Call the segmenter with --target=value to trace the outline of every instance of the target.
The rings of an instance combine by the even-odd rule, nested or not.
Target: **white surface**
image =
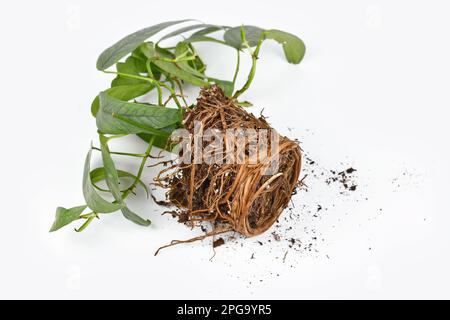
[[[450,6],[447,1],[277,1],[273,2],[233,1],[169,1],[66,1],[16,1],[3,3],[0,15],[2,75],[0,79],[2,96],[2,216],[0,226],[0,298],[450,298],[449,258],[450,222],[448,201],[449,161],[449,102],[450,46],[448,40]],[[160,21],[191,17],[211,23],[234,25],[244,23],[285,30],[299,35],[307,44],[307,55],[300,66],[284,63],[280,48],[274,44],[264,44],[254,84],[244,96],[265,112],[273,126],[283,133],[302,140],[303,148],[325,167],[336,167],[342,161],[358,168],[359,193],[322,214],[320,220],[305,219],[306,228],[320,230],[324,240],[313,254],[304,253],[289,265],[274,258],[284,254],[271,245],[260,246],[252,239],[219,247],[213,261],[209,242],[177,247],[153,256],[155,248],[173,239],[188,238],[196,233],[159,214],[163,211],[141,195],[131,206],[154,221],[150,228],[138,227],[124,220],[118,213],[96,221],[82,234],[72,232],[72,226],[51,234],[47,233],[57,205],[69,207],[83,203],[81,188],[82,164],[90,142],[96,139],[94,119],[90,115],[89,108],[92,98],[109,84],[111,78],[96,71],[95,62],[100,52],[126,34]],[[232,52],[218,54],[219,48],[202,48],[213,74],[231,77],[234,58]],[[313,205],[320,198],[332,203],[335,194],[319,182],[311,192],[295,195],[295,203]],[[127,149],[141,151],[145,145],[134,139],[128,139]],[[117,158],[119,165],[131,168],[130,161]],[[303,238],[304,229],[296,226],[297,237]],[[403,178],[401,187],[394,187],[393,180]],[[150,182],[152,173],[148,169],[145,181]],[[256,251],[256,260],[248,259]],[[366,196],[369,201],[355,201]]]

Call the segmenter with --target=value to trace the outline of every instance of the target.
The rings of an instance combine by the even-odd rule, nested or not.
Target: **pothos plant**
[[[79,232],[83,230],[100,215],[121,211],[125,218],[139,225],[148,226],[152,222],[131,211],[125,202],[137,187],[142,187],[148,194],[149,190],[142,180],[143,170],[153,148],[167,148],[167,141],[173,131],[182,126],[183,112],[189,107],[183,94],[183,88],[187,85],[206,87],[216,83],[237,105],[246,106],[250,103],[239,101],[240,96],[250,87],[254,77],[261,45],[266,40],[271,39],[281,44],[287,61],[294,64],[299,64],[305,54],[305,46],[301,39],[289,33],[274,29],[264,29],[254,26],[245,25],[234,27],[197,23],[193,24],[191,20],[180,20],[157,24],[128,35],[102,52],[97,61],[97,70],[115,76],[109,88],[99,93],[92,103],[91,112],[96,119],[99,139],[99,147],[92,146],[87,154],[84,166],[82,187],[85,204],[71,208],[57,207],[55,219],[50,231],[55,231],[77,220],[83,221],[75,230]],[[206,65],[196,50],[194,44],[200,42],[216,43],[236,50],[236,63],[233,80],[217,79],[206,74]],[[149,144],[143,154],[136,154],[110,150],[108,143],[113,139],[117,139],[129,135],[137,135]],[[140,167],[133,173],[117,169],[111,155],[120,155],[141,158]],[[246,81],[242,86],[236,89],[241,57],[243,51],[248,51],[252,60],[252,65]],[[191,24],[180,28],[161,37],[155,42],[148,40],[168,27],[187,22]],[[94,151],[100,153],[103,165],[91,170],[91,158]],[[134,100],[152,91],[156,91],[156,101],[143,103]],[[165,47],[161,45],[161,41],[187,34],[175,46]],[[109,193],[114,200],[110,201],[103,197],[103,193]],[[101,181],[106,182],[106,187],[98,186]],[[125,178],[130,183],[123,188]]]

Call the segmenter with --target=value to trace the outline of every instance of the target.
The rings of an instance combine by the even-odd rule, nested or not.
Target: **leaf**
[[[224,41],[228,44],[235,48],[240,50],[240,49],[244,48],[241,35],[241,27],[229,28],[224,34]],[[258,27],[246,25],[247,26],[243,26],[247,42],[250,47],[254,47],[258,45],[264,30]]]
[[[124,85],[118,86],[113,87],[106,90],[107,94],[112,97],[122,101],[128,101],[134,99],[143,95],[152,90],[154,86],[146,81],[145,83],[137,84]],[[91,114],[95,117],[98,111],[100,104],[99,95],[97,95],[93,102],[91,106]]]
[[[196,24],[180,28],[162,37],[158,42],[158,43],[169,38],[179,35],[186,32],[198,29],[204,29],[215,26],[213,25],[205,24],[201,23],[203,24]]]
[[[124,102],[109,96],[105,91],[100,94],[100,107],[96,117],[97,126],[100,132],[106,134],[129,134],[144,133],[159,134],[165,136],[171,135],[159,129],[181,122],[181,113],[179,109],[168,108],[152,105]]]
[[[135,64],[140,74],[145,73],[150,77],[154,79],[159,80],[161,75],[160,71],[155,68],[154,64],[150,63],[150,70],[151,74],[149,74],[147,67],[147,62],[152,60],[156,55],[156,51],[155,46],[153,42],[143,42],[139,47],[134,50],[132,55],[137,61]]]
[[[208,80],[213,82],[219,86],[229,98],[230,97],[233,95],[234,88],[234,86],[233,82],[229,81],[216,79],[214,78],[208,77]]]
[[[118,62],[116,65],[116,70],[121,73],[139,76],[143,73],[148,73],[144,61],[140,60],[136,57],[130,56],[123,62]],[[111,85],[113,87],[123,85],[148,84],[148,81],[143,80],[139,79],[132,79],[118,75],[112,82]]]
[[[106,182],[111,193],[117,202],[122,204],[123,202],[122,195],[120,191],[119,184],[119,177],[117,172],[112,158],[110,152],[107,142],[107,138],[100,134],[100,141],[102,158],[104,167],[105,177]]]
[[[193,36],[183,41],[186,43],[205,42],[212,42],[217,43],[228,46],[234,48],[235,48],[234,46],[224,41],[210,37],[204,36]]]
[[[176,63],[177,66],[181,69],[201,79],[205,78],[205,75],[192,67],[189,65],[188,61],[181,61]],[[175,49],[175,53],[177,57],[182,55],[183,54],[187,51],[188,53],[192,55],[193,53],[190,48],[188,43],[183,42],[181,42],[177,44]]]
[[[87,207],[86,205],[82,205],[84,206],[79,206],[68,209],[62,207],[58,207],[56,211],[55,218],[55,220],[49,232],[53,232],[79,219],[81,214]]]
[[[210,85],[205,81],[197,77],[192,73],[182,69],[175,64],[171,62],[161,61],[162,60],[157,60],[153,62],[155,63],[154,64],[165,72],[169,74],[174,77],[176,77],[187,82],[200,87]]]
[[[175,56],[170,50],[163,48],[156,44],[155,47],[156,52],[161,56],[170,59],[174,59],[175,57]]]
[[[167,144],[168,140],[170,137],[170,135],[177,127],[173,125],[160,129],[163,131],[167,132],[169,136],[164,137],[162,136],[157,136],[147,133],[141,133],[137,134],[141,139],[148,143],[153,139],[153,145],[161,149],[169,151],[171,150],[171,146]]]
[[[191,37],[205,36],[205,35],[229,28],[224,26],[210,25],[210,26],[196,32],[191,35]]]
[[[101,150],[104,167],[106,181],[109,188],[113,196],[117,202],[123,205],[121,209],[123,215],[127,219],[137,224],[141,225],[146,226],[150,225],[151,221],[143,219],[129,209],[125,204],[123,200],[122,195],[119,188],[119,177],[112,159],[109,148],[107,143],[107,139],[102,135],[100,135]]]
[[[141,44],[139,48],[138,48],[143,55],[146,59],[151,59],[155,57],[157,55],[156,52],[155,46],[153,42],[146,42],[142,44]]]
[[[141,218],[141,217],[132,211],[127,207],[125,207],[121,209],[123,216],[127,219],[139,225],[144,226],[149,226],[151,223],[151,221],[146,219]]]
[[[90,174],[92,183],[95,184],[106,179],[105,174],[105,169],[104,167],[100,167],[93,170],[92,170]],[[120,179],[121,178],[128,178],[137,179],[137,177],[133,174],[126,171],[121,170],[117,169],[117,173]],[[138,179],[138,183],[145,191],[148,198],[149,196],[149,190],[146,184],[140,179]]]
[[[86,158],[84,170],[83,181],[83,193],[88,207],[94,211],[98,213],[109,213],[114,212],[122,208],[124,205],[117,203],[112,203],[107,201],[100,196],[95,189],[90,178],[90,161],[92,152],[92,148],[88,153]]]
[[[283,48],[286,58],[289,63],[297,64],[300,63],[304,56],[306,48],[304,43],[301,39],[294,35],[283,31],[273,29],[271,30],[265,30],[265,39],[272,39],[282,44]]]
[[[116,68],[117,72],[136,75],[140,75],[140,73],[142,73],[146,72],[145,62],[144,64],[138,60],[138,58],[131,56],[124,61],[126,62],[119,62],[116,64]]]
[[[143,42],[155,34],[170,26],[184,22],[189,21],[189,19],[185,20],[171,21],[154,25],[150,27],[140,30],[129,35],[123,38],[112,46],[103,51],[99,57],[97,61],[97,69],[102,71],[108,68],[113,65],[126,55],[130,53],[134,50]]]

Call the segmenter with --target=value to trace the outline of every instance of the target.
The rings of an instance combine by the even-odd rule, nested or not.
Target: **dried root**
[[[167,199],[181,210],[182,222],[193,225],[197,222],[212,221],[213,231],[186,241],[174,241],[169,245],[200,240],[210,236],[229,231],[235,231],[247,237],[259,235],[271,227],[288,204],[297,185],[301,167],[301,153],[299,145],[286,137],[278,136],[278,141],[270,139],[263,145],[259,140],[259,147],[264,146],[267,156],[252,162],[247,159],[236,164],[236,160],[228,162],[230,154],[229,145],[235,152],[240,147],[247,156],[251,147],[248,142],[243,145],[232,143],[225,138],[225,142],[216,153],[223,156],[223,164],[209,164],[205,163],[179,164],[163,170],[156,180],[161,185],[168,188]],[[257,133],[259,129],[273,130],[263,117],[257,118],[240,107],[235,105],[231,99],[225,96],[219,87],[213,86],[201,90],[196,106],[185,114],[184,125],[191,134],[195,134],[194,123],[200,123],[202,132],[212,129],[222,132],[232,129],[255,129]],[[267,176],[267,169],[271,167],[278,158],[278,170]]]

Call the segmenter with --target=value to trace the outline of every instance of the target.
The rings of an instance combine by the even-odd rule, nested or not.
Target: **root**
[[[234,231],[230,228],[226,228],[228,229],[217,230],[209,232],[201,236],[196,237],[186,240],[172,240],[170,244],[162,246],[163,247],[158,248],[154,255],[155,256],[163,249],[179,244],[186,243],[190,243],[192,242],[204,240],[206,238],[232,231]]]
[[[288,205],[295,188],[304,182],[299,180],[301,165],[301,150],[297,142],[276,134],[277,140],[271,138],[262,142],[258,139],[258,148],[266,152],[267,156],[263,157],[258,153],[257,162],[247,158],[251,147],[250,142],[239,143],[225,135],[224,144],[213,148],[216,162],[211,163],[174,164],[162,170],[155,180],[156,184],[167,188],[167,199],[186,215],[189,224],[207,221],[224,226],[224,230],[211,232],[202,236],[182,241],[176,240],[160,249],[182,243],[194,242],[223,232],[234,231],[248,237],[259,235],[272,226],[283,210]],[[258,134],[260,129],[273,130],[262,115],[258,118],[236,105],[216,85],[201,91],[195,107],[186,111],[184,119],[185,128],[193,135],[195,122],[200,123],[202,132],[209,129],[225,132],[231,130],[253,129]],[[278,170],[267,176],[266,172],[278,159]],[[203,149],[208,145],[203,141]],[[190,148],[194,151],[194,141]],[[238,157],[243,154],[244,160]],[[193,154],[190,160],[194,160]]]

